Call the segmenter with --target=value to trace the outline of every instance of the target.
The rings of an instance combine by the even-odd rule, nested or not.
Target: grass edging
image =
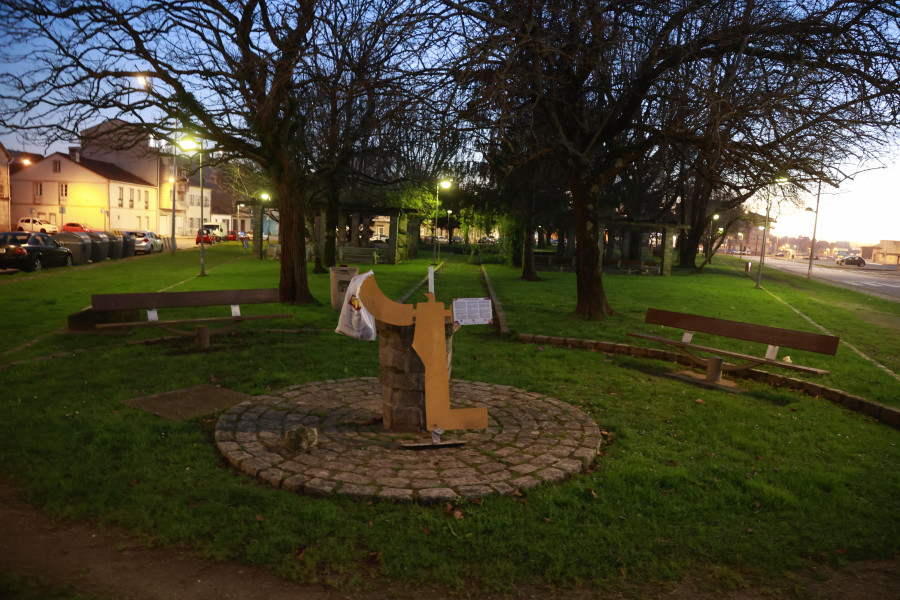
[[[731,375],[766,383],[774,387],[786,387],[814,397],[821,397],[852,410],[872,417],[882,423],[900,429],[900,409],[882,404],[841,390],[804,380],[756,369],[749,369],[743,372],[732,372]],[[578,338],[568,338],[520,333],[518,337],[519,342],[549,345],[566,348],[582,349],[621,354],[642,358],[647,358],[670,361],[689,366],[693,366],[689,360],[679,353],[665,350],[625,344]]]

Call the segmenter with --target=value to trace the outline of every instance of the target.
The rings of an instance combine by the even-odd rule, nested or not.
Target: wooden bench
[[[645,322],[685,330],[682,339],[678,340],[641,333],[629,333],[630,336],[653,341],[676,347],[695,364],[706,368],[706,382],[720,384],[722,371],[738,372],[760,365],[768,365],[818,375],[828,374],[826,370],[794,364],[777,358],[778,351],[782,346],[804,351],[835,355],[840,341],[838,337],[715,318],[655,309],[647,310]],[[766,344],[768,349],[762,357],[692,343],[692,339],[695,332]],[[722,357],[744,360],[742,364],[726,364]],[[708,357],[698,356],[695,352],[712,355]]]
[[[340,246],[338,250],[339,263],[344,264],[348,263],[361,264],[378,264],[378,250],[375,248],[369,248],[350,246]]]
[[[105,294],[93,294],[91,307],[69,316],[69,330],[74,331],[128,329],[144,326],[154,326],[179,335],[193,335],[201,348],[209,348],[209,335],[220,333],[243,321],[259,319],[291,318],[291,314],[242,315],[240,305],[279,303],[278,289],[235,289],[182,292],[164,292]],[[158,310],[163,309],[194,308],[212,306],[230,306],[230,315],[160,320]],[[211,332],[208,325],[214,323],[226,323],[222,327]],[[194,331],[177,328],[184,325],[195,325]],[[146,320],[138,320],[141,309],[146,311]]]
[[[603,260],[603,265],[608,266],[614,266],[621,270],[625,270],[629,275],[633,271],[641,273],[648,273],[651,268],[655,269],[659,272],[658,264],[655,260],[639,259],[608,258]]]

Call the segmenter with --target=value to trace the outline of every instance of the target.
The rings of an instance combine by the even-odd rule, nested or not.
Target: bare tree
[[[270,194],[277,199],[282,244],[280,296],[284,302],[314,302],[308,286],[305,253],[305,226],[308,198],[316,191],[338,185],[350,155],[364,147],[371,128],[405,97],[423,89],[416,81],[434,72],[426,64],[437,56],[426,51],[443,35],[440,16],[428,0],[377,0],[373,3],[305,0],[243,0],[225,4],[204,1],[111,3],[76,0],[11,0],[0,7],[1,36],[12,50],[21,49],[0,77],[0,128],[39,135],[51,141],[72,139],[89,124],[114,117],[136,123],[134,139],[148,134],[173,144],[178,134],[173,123],[214,144],[223,161],[237,156],[257,163],[273,186]]]
[[[566,174],[576,216],[577,314],[599,319],[611,312],[603,287],[601,268],[602,220],[614,217],[620,205],[607,190],[627,166],[666,144],[691,150],[697,159],[683,163],[714,184],[725,184],[737,190],[737,198],[785,173],[800,176],[829,176],[821,156],[864,155],[883,143],[898,117],[898,67],[900,60],[897,1],[801,2],[718,0],[680,0],[663,3],[593,0],[578,3],[528,0],[513,2],[495,0],[466,4],[445,0],[469,20],[468,62],[460,69],[472,92],[470,116],[484,132],[485,148],[505,145],[507,131],[531,130],[532,138],[521,160],[551,155]],[[699,88],[674,110],[660,106],[675,87],[688,85],[697,80]]]

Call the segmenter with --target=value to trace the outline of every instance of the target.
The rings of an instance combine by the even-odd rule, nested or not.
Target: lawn
[[[50,515],[118,524],[133,531],[150,546],[188,546],[201,556],[264,566],[288,579],[323,583],[350,590],[382,578],[413,587],[430,583],[469,593],[531,585],[625,590],[644,582],[665,582],[700,573],[714,586],[733,586],[747,580],[789,581],[791,571],[820,562],[830,564],[895,557],[900,549],[898,431],[827,401],[751,382],[742,396],[707,390],[659,376],[676,366],[660,361],[520,343],[485,326],[463,327],[454,338],[453,377],[508,385],[562,399],[591,414],[608,437],[593,471],[519,495],[458,503],[459,519],[442,507],[310,498],[274,489],[227,469],[211,440],[214,416],[173,423],[121,404],[133,397],[211,382],[254,395],[309,381],[378,375],[377,346],[333,334],[338,315],[329,307],[329,275],[310,275],[311,289],[322,305],[278,307],[294,315],[293,320],[247,322],[228,335],[213,337],[210,352],[195,350],[189,338],[161,339],[156,331],[100,336],[64,333],[66,315],[89,304],[90,293],[277,286],[278,263],[245,257],[236,243],[207,248],[207,277],[197,279],[198,253],[188,251],[86,267],[7,276],[0,280],[4,318],[0,324],[0,373],[4,389],[0,427],[0,472]],[[900,371],[900,305],[776,273],[763,280],[765,290],[755,290],[738,261],[718,260],[702,275],[679,273],[670,278],[610,275],[604,280],[617,315],[599,324],[574,317],[574,274],[542,272],[542,282],[522,282],[516,270],[495,264],[484,265],[514,331],[635,343],[627,331],[648,330],[641,320],[648,306],[814,331],[786,302],[894,373]],[[844,346],[835,357],[793,355],[795,362],[830,369],[827,384],[897,407],[900,382]],[[485,295],[479,267],[454,256],[435,277],[438,300]],[[425,275],[430,260],[423,258],[399,266],[375,265],[377,284],[393,299],[408,293]]]

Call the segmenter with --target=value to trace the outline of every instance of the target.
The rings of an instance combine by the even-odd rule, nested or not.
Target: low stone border
[[[236,405],[219,417],[215,433],[217,447],[236,469],[277,487],[293,492],[314,495],[342,494],[358,500],[371,499],[428,503],[479,498],[494,494],[508,495],[543,484],[559,482],[588,468],[596,459],[602,441],[600,429],[589,415],[560,400],[506,386],[459,380],[449,382],[453,407],[487,406],[489,415],[489,429],[444,433],[441,442],[466,442],[461,447],[445,447],[416,450],[402,447],[405,442],[431,442],[430,434],[398,434],[385,431],[374,419],[380,414],[381,386],[377,378],[353,378],[299,385]],[[300,425],[318,430],[318,442],[311,449],[299,453],[286,447],[285,434]]]
[[[766,383],[775,387],[787,387],[815,397],[822,397],[852,410],[871,416],[880,422],[900,429],[900,408],[893,407],[842,391],[804,380],[756,369],[750,369],[742,373],[730,372],[730,376],[737,376]],[[619,353],[637,357],[664,360],[694,367],[691,361],[679,353],[665,350],[631,345],[576,338],[568,338],[520,333],[517,338],[522,342],[570,348],[578,348],[613,353]]]

